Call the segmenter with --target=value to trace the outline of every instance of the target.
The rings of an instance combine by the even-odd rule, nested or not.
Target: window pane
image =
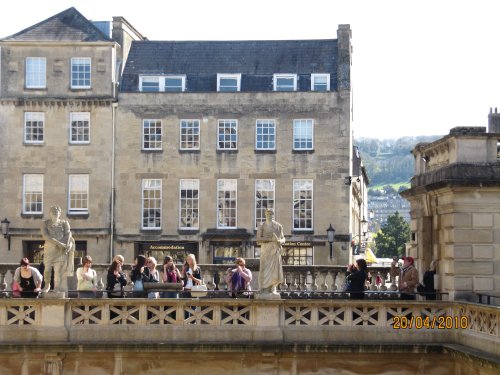
[[[25,115],[25,132],[24,130],[25,137],[24,141],[27,143],[43,143],[44,139],[44,112],[26,112]]]
[[[316,91],[328,91],[329,89],[329,74],[325,74],[323,75],[315,74],[317,75],[312,75],[313,85],[313,90]]]
[[[199,216],[199,180],[189,179],[184,180],[180,180],[180,211],[179,220],[180,218],[179,227],[182,228],[198,228],[199,224],[198,220]]]
[[[276,91],[294,91],[295,89],[295,77],[293,76],[285,77],[276,77]]]
[[[143,179],[142,194],[142,204],[143,208],[142,219],[142,229],[161,229],[161,193],[162,181],[159,179]]]
[[[237,149],[237,120],[219,120],[218,127],[218,149],[226,149],[224,150],[233,149]]]
[[[70,128],[70,143],[88,143],[90,140],[90,113],[83,112],[81,113],[71,113],[70,116],[71,121]]]
[[[238,91],[238,80],[235,78],[220,78],[219,83],[219,91],[224,92],[234,92]]]
[[[142,84],[141,91],[146,92],[159,92],[160,90],[159,81],[159,77],[142,77],[141,80]]]
[[[275,120],[257,120],[256,125],[256,150],[275,150]]]
[[[71,84],[72,88],[90,88],[91,82],[91,58],[71,58]]]
[[[89,180],[89,175],[69,175],[69,212],[88,212],[88,202]]]
[[[39,174],[28,174],[24,175],[23,182],[23,213],[43,213],[43,175]]]
[[[217,223],[217,228],[236,228],[237,222],[237,180],[232,179],[230,180],[218,180],[217,191],[218,212]]]
[[[26,60],[26,72],[25,70],[26,78],[26,88],[46,88],[46,59],[39,57],[27,57]]]
[[[162,124],[160,120],[143,120],[143,150],[162,150]]]
[[[200,150],[200,120],[181,120],[180,125],[180,149]]]
[[[265,209],[274,209],[275,205],[275,180],[271,179],[262,179],[255,181],[255,228],[258,228],[260,224],[266,220],[265,215]]]
[[[313,120],[294,120],[294,141],[293,148],[296,150],[313,150]]]
[[[293,185],[293,228],[298,230],[303,229],[308,230],[313,229],[313,180],[294,180]]]
[[[166,77],[165,80],[165,91],[168,92],[182,92],[183,90],[183,79],[179,77]]]

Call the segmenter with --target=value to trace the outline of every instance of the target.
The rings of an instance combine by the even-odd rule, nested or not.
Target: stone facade
[[[498,145],[500,141],[500,133],[486,133],[484,127],[453,128],[448,135],[430,144],[418,144],[413,151],[415,158],[415,172],[410,189],[400,194],[411,203],[411,225],[412,236],[408,254],[418,259],[417,268],[423,273],[433,259],[438,260],[438,289],[444,292],[450,292],[451,298],[473,298],[472,292],[493,292],[500,289],[500,197],[500,165],[498,153]]]
[[[195,252],[202,263],[230,261],[234,256],[259,257],[255,239],[255,180],[274,179],[276,219],[283,225],[289,248],[293,247],[296,254],[307,253],[293,264],[346,264],[350,258],[349,241],[359,230],[358,224],[366,211],[366,172],[356,188],[345,186],[344,177],[353,175],[350,75],[351,51],[349,25],[339,25],[337,38],[327,42],[336,47],[323,65],[331,68],[331,89],[315,92],[310,86],[313,70],[297,71],[299,88],[295,93],[255,90],[228,93],[218,92],[145,93],[137,89],[139,82],[123,78],[129,52],[134,50],[134,41],[141,42],[146,39],[122,17],[114,17],[112,34],[108,35],[100,32],[73,7],[40,23],[0,41],[0,142],[5,155],[0,164],[2,215],[10,221],[9,248],[4,259],[8,262],[17,262],[23,255],[39,262],[42,246],[39,229],[48,208],[54,204],[60,205],[70,222],[80,255],[89,254],[99,263],[108,263],[114,254],[122,253],[129,263],[137,253],[147,253],[158,257],[179,250],[180,254]],[[199,227],[181,228],[179,216],[179,184],[182,179],[199,179]],[[293,230],[294,201],[293,182],[299,179],[312,180],[312,225],[306,230]],[[217,182],[221,179],[236,180],[237,204],[236,224],[227,229],[218,227]],[[142,182],[148,179],[161,180],[161,227],[144,228]],[[183,119],[200,119],[200,148],[194,153],[179,149],[179,122]],[[257,119],[274,119],[276,126],[276,149],[269,152],[260,152],[255,146]],[[220,119],[237,120],[238,140],[236,150],[222,151],[217,149],[217,126]],[[308,150],[293,150],[295,119],[313,120],[313,148]],[[161,150],[143,150],[143,119],[161,120]],[[88,66],[90,79],[87,87],[73,87],[73,59],[83,59]],[[27,82],[28,61],[35,57],[34,76],[46,80],[33,87]],[[331,223],[335,228],[334,257],[330,259],[326,231]],[[280,65],[271,68],[270,74],[289,72]],[[74,130],[77,138],[87,131],[83,142],[73,142]],[[72,184],[74,175],[85,185]],[[272,55],[273,50],[266,46],[265,54]],[[223,247],[230,253],[218,254]],[[301,47],[308,43],[294,41]],[[71,199],[85,202],[75,204]]]

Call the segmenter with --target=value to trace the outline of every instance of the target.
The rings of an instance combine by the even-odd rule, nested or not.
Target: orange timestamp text
[[[441,329],[445,330],[452,329],[467,329],[469,326],[469,320],[467,316],[449,316],[443,315],[441,316],[394,316],[392,325],[393,329],[433,329]]]

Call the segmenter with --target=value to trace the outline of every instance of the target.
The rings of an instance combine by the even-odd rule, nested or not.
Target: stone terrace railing
[[[339,291],[345,277],[345,267],[335,266],[284,266],[284,271],[286,283],[281,285],[280,289],[286,291],[295,290],[306,291],[304,290],[317,291]],[[227,286],[224,281],[224,275],[230,265],[201,264],[203,278],[209,290],[226,290]],[[392,284],[388,278],[389,267],[369,267],[372,279],[370,290],[374,291],[397,290],[396,285]],[[0,290],[10,290],[13,274],[19,264],[0,264]],[[105,289],[107,270],[110,265],[94,264],[92,269],[95,269],[100,280],[100,288]],[[253,276],[252,289],[257,289],[258,270],[252,269]],[[69,290],[76,290],[76,276],[68,280]],[[377,287],[375,280],[378,272],[380,272],[382,283]],[[130,265],[126,265],[124,270],[127,275],[130,270]]]
[[[136,345],[167,343],[179,345],[193,344],[204,347],[212,343],[250,345],[278,344],[352,345],[407,345],[411,344],[458,345],[500,358],[500,308],[464,302],[435,301],[429,302],[387,301],[319,300],[281,300],[213,299],[0,299],[0,342],[4,345],[46,345],[66,343],[76,345],[118,345],[132,342]]]

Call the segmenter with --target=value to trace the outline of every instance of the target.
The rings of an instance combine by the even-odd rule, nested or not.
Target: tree
[[[376,238],[376,249],[377,247],[376,255],[380,258],[390,258],[396,255],[401,256],[405,255],[406,244],[410,239],[410,230],[409,225],[397,211],[392,215],[388,216],[387,221],[377,233]]]

